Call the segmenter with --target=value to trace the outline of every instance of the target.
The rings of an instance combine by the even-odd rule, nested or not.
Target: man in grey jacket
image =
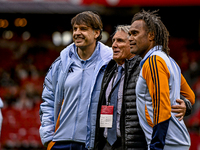
[[[61,51],[60,55],[51,66],[45,78],[42,96],[43,101],[40,106],[40,117],[41,119],[40,134],[42,142],[49,150],[73,149],[78,150],[85,150],[90,148],[90,142],[86,143],[86,136],[89,135],[87,141],[89,141],[94,137],[94,133],[90,130],[95,130],[96,122],[90,122],[91,115],[97,115],[94,113],[97,107],[103,74],[107,64],[112,57],[112,50],[108,47],[100,42],[102,29],[103,29],[102,21],[98,15],[90,11],[86,11],[76,15],[71,21],[71,24],[73,28],[73,43]]]

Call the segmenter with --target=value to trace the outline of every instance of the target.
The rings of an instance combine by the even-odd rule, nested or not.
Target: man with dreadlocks
[[[139,55],[143,58],[140,63],[140,73],[136,87],[136,94],[137,98],[136,102],[139,119],[140,124],[145,134],[149,150],[189,150],[190,144],[191,144],[189,134],[187,130],[183,120],[181,120],[176,117],[176,113],[172,112],[172,105],[177,105],[176,99],[180,99],[180,93],[186,98],[193,104],[195,103],[195,96],[193,92],[187,83],[181,72],[180,68],[177,64],[169,55],[168,41],[169,35],[168,31],[165,26],[155,12],[147,12],[143,10],[142,11],[134,15],[131,26],[129,32],[129,37],[131,53]]]

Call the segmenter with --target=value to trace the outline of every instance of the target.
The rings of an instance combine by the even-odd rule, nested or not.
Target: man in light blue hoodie
[[[91,135],[94,133],[96,122],[90,120],[95,114],[97,108],[103,75],[108,62],[112,59],[112,49],[99,42],[103,26],[100,17],[96,14],[90,11],[86,11],[76,15],[71,21],[71,24],[73,28],[73,43],[61,51],[60,55],[51,66],[45,78],[42,96],[43,101],[40,106],[40,113],[41,125],[39,130],[42,142],[49,150],[66,149],[64,150],[70,149],[83,150],[90,149],[90,140],[93,140],[95,135]],[[86,136],[90,138],[86,144]]]

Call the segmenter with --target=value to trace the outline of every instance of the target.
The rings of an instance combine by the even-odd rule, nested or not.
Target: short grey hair
[[[123,31],[128,34],[129,33],[130,25],[118,25],[116,28],[115,32],[112,34],[112,38],[116,33],[116,32],[121,31]],[[128,36],[129,38],[129,35]]]
[[[129,33],[130,25],[118,25],[116,28],[115,34],[117,31],[123,31],[128,34]]]

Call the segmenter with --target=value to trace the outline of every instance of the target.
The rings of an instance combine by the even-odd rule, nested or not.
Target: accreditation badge
[[[112,106],[102,105],[101,109],[100,120],[100,127],[105,128],[112,128],[113,118],[113,112],[114,106]]]

